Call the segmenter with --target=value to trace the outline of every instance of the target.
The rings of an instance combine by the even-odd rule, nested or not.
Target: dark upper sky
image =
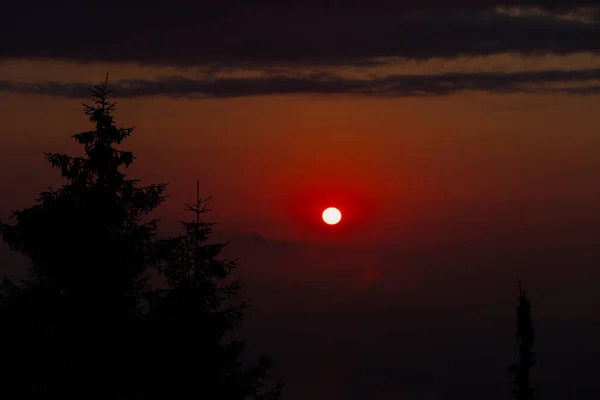
[[[77,151],[67,135],[90,128],[79,104],[90,96],[87,88],[108,74],[118,100],[117,124],[137,128],[127,147],[139,157],[130,173],[146,182],[169,181],[171,196],[160,212],[164,232],[172,232],[200,177],[204,193],[214,196],[212,219],[219,223],[218,236],[233,242],[228,254],[239,258],[247,295],[254,299],[244,332],[254,353],[264,349],[273,355],[279,376],[287,382],[287,400],[404,399],[507,399],[510,377],[505,371],[516,355],[513,326],[517,276],[522,278],[533,299],[539,358],[534,381],[544,400],[598,399],[600,391],[596,383],[600,328],[598,285],[600,281],[600,124],[596,115],[600,107],[600,10],[598,1],[329,1],[241,1],[185,2],[15,2],[5,7],[0,32],[0,183],[0,219],[11,209],[29,206],[37,193],[61,182],[43,160],[41,151]],[[344,215],[341,225],[328,230],[319,219],[322,208],[336,204]],[[0,248],[1,272],[19,276],[23,262]]]
[[[29,2],[9,5],[0,33],[5,38],[0,45],[0,54],[4,57],[34,57],[61,58],[86,62],[99,61],[142,62],[151,65],[200,66],[212,65],[216,68],[248,66],[263,68],[285,65],[300,66],[386,63],[384,58],[399,57],[426,59],[434,57],[478,56],[504,52],[520,52],[524,54],[568,53],[586,51],[597,53],[600,48],[600,39],[596,1],[452,1],[315,1],[144,2],[124,4],[118,1],[103,2],[93,6],[76,1],[66,2]]]

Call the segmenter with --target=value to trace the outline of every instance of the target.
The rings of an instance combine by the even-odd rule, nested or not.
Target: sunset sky
[[[80,105],[91,97],[87,88],[108,76],[117,105],[116,125],[137,128],[124,146],[138,157],[130,172],[145,183],[169,182],[169,198],[158,213],[165,233],[175,232],[186,202],[194,201],[196,178],[205,196],[213,196],[211,219],[218,223],[217,237],[232,241],[227,256],[238,258],[247,296],[253,299],[244,332],[253,352],[267,351],[273,356],[277,375],[286,382],[285,400],[406,399],[505,399],[510,397],[508,366],[517,357],[513,323],[517,292],[516,279],[520,276],[533,300],[539,358],[533,378],[541,399],[598,399],[600,311],[600,100],[600,8],[597,1],[392,0],[204,1],[95,2],[93,7],[81,1],[35,2],[9,4],[0,28],[0,219],[12,209],[28,207],[39,192],[60,184],[59,174],[44,161],[42,151],[80,152],[68,135],[92,128]],[[19,275],[21,263],[4,248],[0,249],[0,272]],[[344,217],[338,226],[326,226],[320,216],[327,206],[338,206]]]

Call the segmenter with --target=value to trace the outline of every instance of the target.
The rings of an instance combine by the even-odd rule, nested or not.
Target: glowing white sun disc
[[[334,225],[340,222],[342,216],[340,211],[336,208],[334,207],[329,207],[323,211],[322,216],[324,222],[330,225]]]

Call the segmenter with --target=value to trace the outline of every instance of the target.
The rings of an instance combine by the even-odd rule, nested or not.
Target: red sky
[[[185,100],[158,98],[121,100],[117,116],[120,124],[138,129],[128,144],[140,158],[136,166],[142,177],[169,180],[173,197],[166,208],[176,208],[193,189],[195,177],[201,177],[203,191],[216,197],[215,217],[226,228],[260,229],[262,234],[288,237],[313,234],[306,225],[309,218],[318,218],[320,206],[329,203],[345,208],[346,222],[358,224],[355,229],[380,232],[392,226],[408,230],[422,229],[433,220],[456,219],[457,213],[472,215],[498,213],[507,217],[516,212],[527,212],[532,218],[570,216],[580,218],[600,197],[596,175],[600,143],[594,111],[599,105],[596,97],[575,97],[563,95],[505,95],[468,93],[439,98],[377,99],[346,96],[285,96],[237,99]],[[40,96],[1,93],[0,98],[4,107],[3,170],[8,172],[16,159],[24,164],[19,173],[29,177],[42,173],[39,149],[71,149],[68,134],[88,128],[78,101]],[[108,67],[68,65],[55,62],[37,63],[4,62],[1,74],[9,79],[32,80],[56,80],[100,77]],[[152,68],[110,66],[111,75],[116,81],[139,72],[149,74]],[[31,193],[31,188],[23,187],[12,189],[2,202],[17,204],[22,192]],[[519,68],[519,58],[499,57],[488,59],[488,66],[504,60],[506,65]],[[585,67],[599,64],[594,58],[581,56],[572,58]],[[540,64],[558,64],[560,59],[540,59]],[[15,173],[1,176],[3,185],[10,182]],[[396,239],[386,233],[381,239]],[[473,69],[483,61],[472,61]],[[23,71],[31,71],[27,79]]]
[[[534,316],[539,327],[539,380],[544,399],[595,399],[600,392],[592,384],[592,360],[600,356],[598,307],[600,211],[600,96],[591,89],[583,96],[578,88],[597,88],[600,68],[596,26],[578,14],[549,10],[521,25],[518,18],[530,18],[530,8],[514,8],[477,16],[507,33],[498,39],[486,24],[470,25],[470,13],[445,18],[448,37],[414,37],[415,47],[376,42],[392,33],[375,27],[391,22],[378,12],[363,20],[350,11],[327,25],[329,13],[297,37],[294,23],[266,37],[258,26],[239,49],[224,28],[215,45],[195,52],[183,34],[196,26],[183,16],[179,28],[166,30],[162,49],[174,62],[162,60],[137,33],[115,43],[114,54],[105,50],[69,52],[79,42],[70,34],[51,31],[66,42],[60,49],[30,38],[25,29],[13,24],[19,38],[0,48],[0,219],[11,209],[29,206],[37,193],[61,182],[43,159],[42,151],[78,152],[68,135],[91,128],[82,110],[79,86],[101,81],[107,71],[117,87],[117,125],[137,128],[125,147],[138,157],[130,173],[148,183],[169,182],[170,197],[159,212],[164,232],[173,232],[187,202],[193,201],[197,177],[205,196],[213,196],[211,219],[218,223],[217,237],[233,241],[227,255],[239,258],[248,297],[254,298],[246,329],[253,352],[265,349],[273,354],[278,374],[288,382],[289,399],[450,399],[465,392],[460,377],[473,372],[492,400],[508,397],[506,367],[514,355],[513,322],[517,275],[527,283],[534,300]],[[336,205],[344,215],[341,225],[330,227],[320,221],[322,209]],[[336,47],[312,37],[339,26]],[[464,37],[454,23],[482,28],[482,34]],[[378,52],[391,58],[380,65],[359,65]],[[360,33],[346,44],[344,17]],[[439,23],[416,14],[409,17],[416,24]],[[564,364],[580,369],[563,379]],[[17,269],[11,260],[4,269],[12,274]],[[289,48],[276,41],[289,39]],[[477,36],[487,40],[481,49]],[[527,32],[515,39],[511,33]]]

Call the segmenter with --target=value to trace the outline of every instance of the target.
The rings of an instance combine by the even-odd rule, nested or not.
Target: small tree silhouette
[[[533,343],[535,337],[531,317],[531,304],[522,287],[520,281],[518,281],[519,288],[519,292],[517,312],[517,329],[516,334],[519,345],[519,363],[509,366],[509,372],[514,375],[514,388],[510,391],[516,395],[518,400],[533,400],[533,395],[534,391],[530,379],[530,371],[535,362],[535,355],[532,351]]]
[[[2,376],[5,389],[12,385],[26,398],[71,397],[85,397],[91,393],[97,396],[124,392],[129,381],[130,364],[119,361],[126,353],[133,340],[137,320],[141,314],[141,294],[146,282],[145,273],[153,258],[152,254],[157,228],[155,220],[143,221],[146,215],[158,206],[164,198],[165,184],[138,187],[138,180],[128,178],[120,169],[134,162],[133,153],[115,148],[131,135],[133,128],[116,128],[112,115],[116,104],[108,101],[107,75],[106,81],[92,88],[93,105],[84,104],[84,111],[96,129],[71,136],[84,147],[84,156],[76,157],[55,153],[44,153],[47,160],[60,171],[66,182],[60,189],[43,192],[32,207],[11,213],[17,224],[0,223],[0,235],[10,248],[28,257],[31,261],[28,279],[20,287],[5,279],[3,287],[4,295],[1,319],[12,327],[12,332],[6,334],[12,338],[14,351],[6,352],[4,361],[20,367]],[[18,398],[15,393],[9,398]]]
[[[146,332],[150,332],[155,342],[151,345],[166,349],[147,363],[148,388],[152,394],[162,398],[178,399],[201,394],[209,398],[235,400],[249,399],[272,400],[279,398],[282,388],[281,384],[265,390],[271,364],[270,358],[261,357],[255,367],[245,369],[239,359],[246,343],[239,341],[225,342],[227,335],[240,325],[247,302],[238,302],[241,286],[239,280],[231,280],[231,274],[237,266],[235,261],[219,259],[218,256],[227,243],[207,244],[214,224],[201,221],[200,216],[208,211],[209,198],[201,200],[199,196],[199,182],[197,182],[197,199],[195,204],[187,205],[187,210],[195,214],[195,220],[183,222],[184,234],[163,241],[159,255],[159,271],[166,281],[168,288],[149,292],[150,303]]]

